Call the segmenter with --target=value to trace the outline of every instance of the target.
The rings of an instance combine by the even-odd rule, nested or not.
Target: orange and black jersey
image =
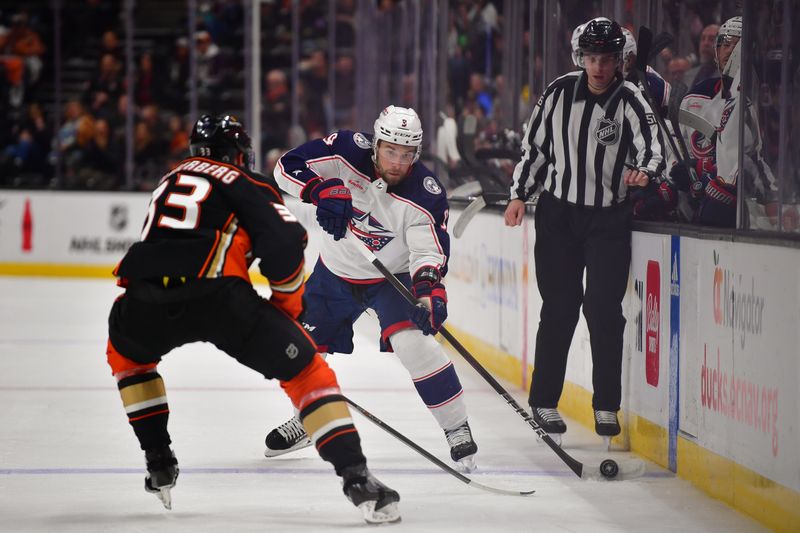
[[[303,261],[307,236],[304,228],[285,206],[273,178],[245,170],[241,167],[194,156],[183,161],[163,177],[152,194],[140,241],[131,247],[115,270],[115,275],[124,280],[159,279],[164,277],[215,278],[226,276],[238,276],[250,281],[248,268],[254,258],[260,258],[260,271],[270,281],[274,299],[298,294],[304,282]]]

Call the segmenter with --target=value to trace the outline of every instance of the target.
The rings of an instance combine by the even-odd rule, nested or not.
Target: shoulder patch
[[[442,189],[440,186],[432,176],[426,176],[423,180],[423,185],[426,190],[432,194],[437,195],[441,193]]]
[[[359,147],[363,149],[371,149],[371,144],[362,133],[356,132],[353,136],[353,140],[355,144]]]

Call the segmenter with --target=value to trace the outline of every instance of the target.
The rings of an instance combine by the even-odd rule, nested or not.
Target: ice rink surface
[[[143,491],[144,459],[127,420],[105,357],[107,312],[119,290],[111,280],[52,279],[0,277],[0,530],[11,532],[136,532],[343,531],[370,528],[342,494],[338,478],[312,449],[269,460],[262,456],[266,431],[289,418],[291,405],[276,383],[267,381],[208,344],[193,344],[172,352],[158,367],[166,385],[171,413],[170,429],[181,472],[173,496],[173,511],[166,511],[154,496]],[[480,448],[475,481],[499,487],[538,491],[531,498],[499,496],[477,490],[453,478],[354,412],[370,467],[381,480],[401,493],[402,523],[380,527],[388,531],[439,532],[739,532],[764,530],[756,523],[650,462],[645,476],[635,481],[607,482],[579,480],[475,371],[454,354],[469,410],[472,429]],[[444,436],[419,399],[404,368],[392,355],[377,353],[377,324],[368,316],[357,326],[356,355],[329,357],[345,394],[436,456],[449,459]],[[603,452],[599,437],[570,420],[563,446],[579,460],[600,462],[605,456],[629,457],[626,452]],[[515,389],[514,395],[523,406],[526,394]]]

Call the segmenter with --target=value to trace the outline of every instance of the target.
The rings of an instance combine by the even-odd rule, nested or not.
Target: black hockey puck
[[[614,479],[618,475],[619,471],[619,466],[615,460],[609,459],[605,459],[600,465],[600,471],[601,475],[607,479]]]

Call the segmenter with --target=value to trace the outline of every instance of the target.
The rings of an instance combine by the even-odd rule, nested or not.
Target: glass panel
[[[798,2],[767,1],[759,3],[752,12],[753,32],[751,83],[748,88],[752,104],[747,119],[743,155],[744,165],[742,170],[745,205],[744,227],[751,229],[798,232],[798,227],[798,151],[792,141],[798,130],[798,98],[797,83],[790,83],[797,75],[791,63],[791,43],[798,38],[791,23],[798,7]]]

